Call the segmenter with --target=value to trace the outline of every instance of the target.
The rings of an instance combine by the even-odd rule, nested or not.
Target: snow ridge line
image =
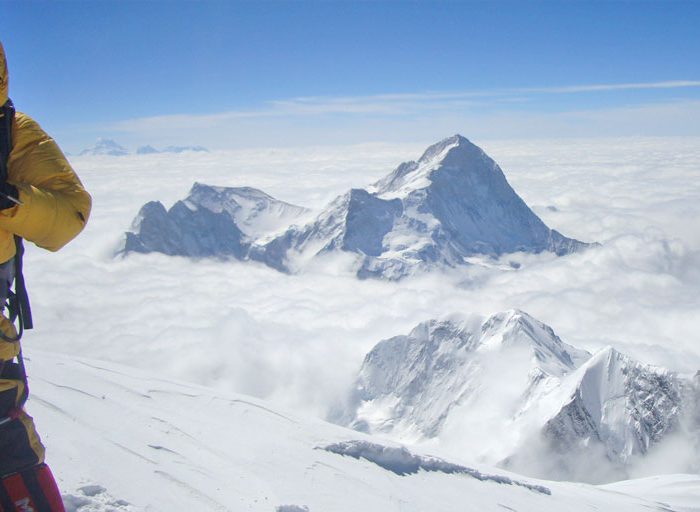
[[[415,455],[404,447],[390,447],[366,441],[357,440],[336,443],[323,447],[316,447],[325,451],[343,456],[350,456],[358,460],[362,458],[400,476],[415,474],[420,470],[431,472],[439,472],[447,474],[462,474],[470,476],[480,481],[490,481],[500,484],[519,486],[540,494],[551,495],[551,490],[546,487],[518,481],[505,476],[485,474],[475,469],[448,462],[438,458]]]

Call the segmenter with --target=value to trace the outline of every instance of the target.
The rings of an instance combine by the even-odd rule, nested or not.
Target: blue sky
[[[32,114],[70,151],[89,145],[99,136],[113,137],[126,145],[195,143],[213,147],[358,142],[381,140],[428,140],[459,131],[470,137],[580,136],[593,135],[700,135],[700,2],[484,2],[335,2],[89,1],[44,2],[0,0],[3,23],[2,37],[10,64],[11,94],[18,108]]]

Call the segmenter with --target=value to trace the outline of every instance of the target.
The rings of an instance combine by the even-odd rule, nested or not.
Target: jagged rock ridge
[[[125,242],[119,253],[138,252],[160,252],[170,255],[204,257],[209,256],[245,258],[252,241],[263,235],[283,229],[293,220],[307,213],[306,209],[277,200],[261,191],[248,187],[217,187],[195,183],[186,199],[177,202],[168,210],[159,202],[150,202],[144,205],[132,225],[131,231],[126,233]]]
[[[405,441],[418,442],[441,438],[448,430],[454,443],[455,431],[466,440],[475,433],[470,430],[477,423],[506,425],[515,441],[501,440],[498,459],[488,461],[531,475],[556,479],[609,480],[626,476],[626,468],[646,454],[671,434],[685,435],[690,449],[700,430],[697,414],[700,387],[691,380],[664,369],[639,363],[609,347],[593,355],[562,342],[551,328],[518,310],[494,315],[486,320],[477,316],[433,320],[420,324],[408,334],[382,341],[367,355],[347,401],[329,414],[333,421],[364,431],[381,433]],[[493,415],[478,419],[480,414]]]

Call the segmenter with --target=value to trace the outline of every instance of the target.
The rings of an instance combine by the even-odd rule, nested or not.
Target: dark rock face
[[[307,209],[279,201],[260,191],[249,187],[213,187],[205,184],[195,183],[186,199],[178,202],[168,211],[160,202],[150,202],[143,206],[126,237],[121,253],[136,252],[159,252],[170,255],[201,257],[233,257],[239,259],[246,259],[251,243],[256,238],[287,224],[292,220],[306,213]]]
[[[402,207],[401,202],[397,200],[387,201],[378,198],[361,189],[353,189],[350,194],[350,199],[346,219],[346,228],[340,249],[352,252],[358,252],[370,256],[380,256],[383,250],[382,241],[385,235],[393,229],[394,219],[401,215]]]
[[[244,235],[226,212],[215,213],[203,208],[193,210],[179,200],[168,212],[160,202],[149,202],[141,209],[135,231],[127,233],[123,252],[159,252],[170,255],[201,257],[214,255],[241,259],[246,255],[247,245],[243,241]]]

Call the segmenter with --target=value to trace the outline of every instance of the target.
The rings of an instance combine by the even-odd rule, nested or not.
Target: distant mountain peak
[[[483,255],[497,257],[505,253],[550,251],[562,256],[577,251],[589,245],[566,237],[548,227],[524,202],[510,186],[499,166],[482,150],[463,136],[457,134],[428,147],[419,160],[402,163],[392,172],[366,189],[354,189],[333,201],[310,223],[301,227],[293,227],[267,246],[254,247],[251,256],[281,270],[294,271],[311,261],[315,256],[335,251],[356,254],[357,276],[396,279],[437,267],[456,267],[468,264],[468,257]]]
[[[107,138],[98,138],[95,145],[80,152],[79,155],[83,156],[88,155],[101,155],[120,156],[127,155],[128,151],[114,140]]]
[[[474,190],[481,190],[482,194],[493,194],[492,200],[513,202],[511,196],[517,196],[508,183],[500,167],[479,147],[458,134],[435,143],[427,148],[418,161],[412,161],[401,164],[390,174],[373,185],[371,190],[379,196],[386,199],[407,197],[418,194],[424,195],[442,185],[450,187],[456,192],[460,189],[474,197]]]
[[[393,172],[368,188],[354,188],[334,200],[309,222],[307,210],[275,200],[261,191],[248,188],[226,188],[195,184],[183,205],[193,208],[202,207],[216,213],[226,211],[251,244],[246,258],[262,262],[283,272],[295,272],[311,264],[314,259],[344,253],[360,278],[377,277],[395,280],[412,274],[470,265],[473,258],[493,257],[516,252],[537,253],[549,251],[561,256],[584,249],[588,244],[568,238],[549,228],[524,202],[510,186],[499,166],[477,146],[458,133],[428,147],[419,160],[402,163]]]

